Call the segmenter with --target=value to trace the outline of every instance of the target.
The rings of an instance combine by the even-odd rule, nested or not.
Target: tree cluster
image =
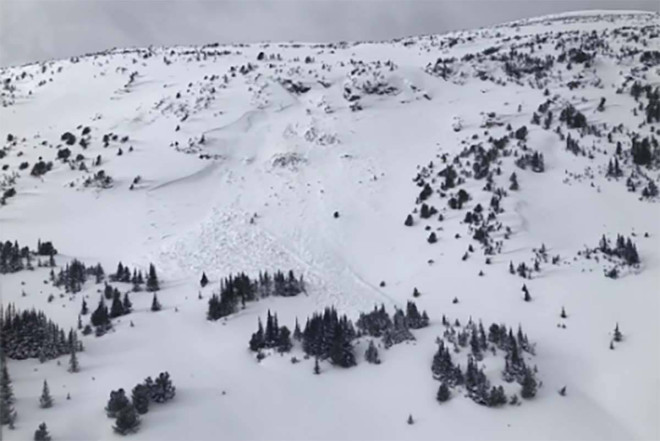
[[[2,332],[2,338],[0,344],[3,352],[7,357],[18,360],[30,358],[37,358],[43,361],[56,358],[62,355],[68,354],[72,351],[82,351],[82,344],[78,339],[75,331],[71,329],[68,334],[52,321],[42,312],[34,309],[18,311],[12,303],[6,309],[0,308],[0,328]]]
[[[88,267],[83,263],[74,258],[71,262],[66,264],[65,267],[60,269],[53,281],[53,285],[57,287],[64,287],[66,292],[75,293],[81,291],[84,284],[87,281],[88,277],[94,277],[96,283],[100,283],[104,277],[104,271],[100,263],[94,266]]]
[[[303,350],[306,354],[322,360],[329,359],[332,364],[347,368],[356,365],[355,357],[352,342],[357,336],[352,322],[344,315],[340,317],[334,307],[326,308],[323,313],[314,313],[311,318],[307,319],[306,324],[302,333],[302,346]]]
[[[627,265],[635,265],[641,262],[640,261],[636,246],[629,237],[627,239],[623,236],[619,234],[613,247],[607,237],[603,235],[600,241],[598,249],[603,253],[609,256],[615,256],[623,260]]]
[[[274,348],[281,353],[288,352],[292,348],[291,333],[289,329],[285,326],[279,327],[278,322],[277,314],[271,314],[269,309],[267,316],[265,331],[260,318],[258,321],[258,330],[252,334],[249,344],[250,349],[255,352],[268,348]]]
[[[20,246],[17,241],[12,242],[10,241],[0,242],[0,274],[4,274],[16,272],[26,269],[33,269],[32,259],[36,256],[48,256],[49,260],[46,266],[55,267],[54,255],[58,254],[51,242],[41,242],[39,239],[36,252],[31,250],[28,246]],[[40,260],[39,261],[39,266],[44,266]]]
[[[235,276],[231,275],[221,281],[219,294],[214,293],[209,300],[207,316],[208,320],[216,320],[236,312],[239,303],[244,306],[248,302],[271,296],[292,297],[304,292],[305,286],[302,276],[296,278],[292,270],[285,276],[283,272],[278,271],[272,276],[267,272],[259,274],[258,279],[254,280],[242,273]]]
[[[146,378],[144,382],[136,385],[132,390],[131,399],[128,398],[123,388],[111,392],[109,400],[105,408],[107,416],[116,419],[115,425],[113,427],[116,433],[124,435],[138,431],[141,422],[139,415],[143,415],[148,412],[150,403],[164,403],[175,397],[176,389],[173,385],[168,372],[163,372],[154,380],[150,377]]]
[[[425,310],[421,314],[415,303],[408,300],[405,313],[399,309],[390,317],[383,304],[379,309],[376,305],[370,313],[361,313],[356,323],[358,329],[360,334],[369,336],[382,338],[385,347],[388,348],[396,344],[409,340],[414,340],[414,336],[409,329],[419,329],[428,326],[429,322],[429,318]]]

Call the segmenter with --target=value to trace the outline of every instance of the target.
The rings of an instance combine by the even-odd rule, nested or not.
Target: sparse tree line
[[[10,241],[0,242],[0,274],[14,273],[26,269],[30,270],[34,269],[33,261],[36,257],[38,267],[46,266],[49,267],[55,267],[54,255],[58,254],[51,241],[43,242],[39,239],[36,250],[32,250],[27,246],[20,246],[17,241],[12,242]],[[41,257],[48,259],[42,262]]]
[[[96,336],[102,336],[112,328],[111,319],[132,313],[133,305],[127,292],[122,296],[118,288],[106,283],[97,307],[91,314],[90,319],[90,323],[84,327],[83,335],[89,335],[92,331],[92,326],[94,327]],[[116,273],[110,276],[110,279],[118,282],[129,283],[133,283],[133,291],[140,291],[143,280],[142,273],[136,270],[131,272],[129,268],[119,263]],[[162,309],[156,293],[160,288],[160,284],[158,278],[156,269],[154,265],[150,264],[148,273],[146,279],[146,290],[153,293],[151,311],[157,312]],[[85,299],[83,299],[79,321],[79,328],[83,326],[80,317],[88,314],[89,310]],[[106,300],[111,301],[110,309],[106,304]]]
[[[332,307],[325,308],[322,313],[315,313],[307,319],[302,329],[296,319],[292,341],[290,330],[285,326],[279,326],[277,315],[268,312],[265,329],[260,318],[257,331],[251,335],[249,349],[258,353],[257,359],[265,357],[262,350],[272,348],[281,353],[288,352],[293,348],[295,342],[299,342],[306,357],[314,357],[316,361],[315,371],[319,370],[318,361],[328,360],[331,364],[346,368],[357,365],[353,344],[356,339],[363,337],[381,338],[386,349],[401,342],[416,339],[409,329],[418,329],[428,326],[430,320],[425,312],[419,312],[414,302],[408,301],[405,312],[398,308],[391,317],[382,305],[367,313],[361,313],[355,324],[345,315],[341,315]],[[372,338],[365,353],[365,359],[371,363],[380,364],[380,357]]]

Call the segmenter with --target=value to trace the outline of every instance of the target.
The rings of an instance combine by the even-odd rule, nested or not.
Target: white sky
[[[484,26],[526,17],[566,11],[590,9],[616,9],[660,11],[660,0],[649,0],[0,0],[0,67],[54,58],[62,58],[114,47],[210,43],[299,40],[304,41],[321,41],[387,39],[418,34],[441,33],[451,30]]]

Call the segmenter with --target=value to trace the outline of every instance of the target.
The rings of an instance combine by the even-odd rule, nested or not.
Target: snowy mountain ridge
[[[38,309],[65,331],[90,323],[90,314],[79,317],[83,298],[92,312],[102,298],[130,295],[130,314],[118,314],[102,336],[81,335],[80,372],[69,373],[60,346],[49,359],[9,357],[7,364],[16,397],[15,431],[1,425],[5,439],[25,439],[45,420],[54,439],[108,439],[116,436],[104,409],[110,393],[167,370],[176,386],[176,396],[165,405],[152,404],[134,439],[436,439],[440,434],[451,439],[653,439],[659,437],[660,369],[659,333],[660,231],[659,215],[660,31],[657,13],[586,11],[512,22],[490,28],[398,39],[390,42],[272,43],[115,49],[96,54],[1,69],[0,114],[0,238],[4,243],[0,283],[3,311]],[[314,354],[309,330],[285,356],[272,346],[249,343],[258,323],[273,313],[290,330],[331,306],[353,323],[339,325],[357,366],[334,352]],[[226,295],[227,277],[243,273],[256,282],[248,300],[237,282],[243,304],[218,320],[207,320],[211,299]],[[265,295],[264,271],[302,276],[305,288],[294,295]],[[135,281],[113,276],[119,263],[146,276],[152,263],[158,272],[160,310],[152,311],[154,296]],[[78,287],[56,276],[76,259],[88,266],[88,279]],[[382,305],[393,318],[381,336],[362,316]],[[482,376],[508,403],[514,394],[519,405],[484,400]],[[38,408],[44,379],[49,383],[55,406]],[[445,349],[466,378],[461,383],[442,361]],[[56,250],[52,279],[46,252],[36,242],[51,241]],[[429,325],[411,319],[409,300],[428,315]],[[523,397],[526,374],[535,376],[535,397]],[[450,400],[439,403],[439,385],[449,385]],[[382,363],[367,362],[372,342]],[[103,277],[90,268],[98,263],[106,270]]]

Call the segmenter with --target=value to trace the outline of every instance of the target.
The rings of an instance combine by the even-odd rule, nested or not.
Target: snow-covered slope
[[[657,93],[660,77],[660,30],[657,14],[598,12],[547,17],[476,30],[382,42],[322,44],[267,44],[114,50],[72,59],[1,69],[0,188],[6,196],[0,210],[0,239],[34,247],[39,239],[54,242],[58,267],[75,258],[113,272],[119,262],[145,270],[154,262],[160,275],[162,312],[150,312],[151,293],[132,293],[133,313],[114,320],[114,330],[102,337],[84,336],[80,373],[67,373],[67,361],[8,360],[16,398],[16,430],[2,426],[3,439],[26,439],[44,420],[55,440],[118,438],[103,410],[111,390],[130,387],[147,377],[168,370],[177,388],[176,399],[147,413],[134,439],[653,439],[660,437],[660,210],[657,195],[648,194],[659,180]],[[444,317],[521,326],[536,345],[538,395],[520,405],[494,409],[475,404],[458,388],[451,401],[439,405],[430,366]],[[389,310],[405,307],[415,288],[422,294],[413,300],[430,315],[431,326],[414,331],[416,340],[380,351],[382,365],[365,363],[366,338],[355,341],[358,366],[346,370],[322,361],[322,375],[313,375],[313,358],[294,364],[275,353],[258,362],[247,344],[259,318],[274,310],[287,327],[332,304],[352,319],[382,303]],[[1,305],[40,309],[63,328],[76,327],[83,297],[93,309],[104,286],[88,282],[78,294],[65,293],[48,281],[49,267],[0,275]],[[220,321],[206,321],[207,301],[224,277],[241,271],[251,275],[280,269],[305,275],[306,295],[263,299]],[[603,276],[615,265],[595,250],[604,234],[613,241],[618,233],[633,240],[639,255],[639,265],[619,264],[619,278]],[[520,386],[500,381],[501,359],[486,357],[481,363],[492,382],[515,394]],[[56,401],[52,409],[39,409],[38,398],[46,378]],[[424,202],[439,212],[422,220],[420,192],[426,184],[433,191]],[[527,280],[509,273],[509,265],[525,262],[532,270]],[[471,198],[458,210],[447,203],[462,188]],[[37,178],[29,173],[41,158],[53,168]],[[457,172],[456,187],[445,188],[447,165]],[[638,148],[647,137],[651,159],[640,159]],[[625,339],[609,349],[617,322]],[[466,222],[466,212],[478,214],[483,207],[483,222]],[[608,175],[608,163],[616,159],[621,176]],[[543,173],[531,159],[534,151],[543,155]],[[202,290],[198,282],[203,271],[212,282]],[[515,172],[520,189],[510,190],[510,175]],[[523,302],[522,284],[530,290],[532,302]],[[66,131],[76,136],[71,147],[61,137]],[[587,120],[573,121],[567,109],[573,109]],[[577,140],[576,154],[567,149],[568,139]],[[67,147],[71,153],[67,161],[56,158]],[[303,359],[299,342],[290,355]],[[475,240],[480,224],[488,238]],[[403,225],[409,213],[414,225]],[[547,261],[538,253],[544,244]]]

